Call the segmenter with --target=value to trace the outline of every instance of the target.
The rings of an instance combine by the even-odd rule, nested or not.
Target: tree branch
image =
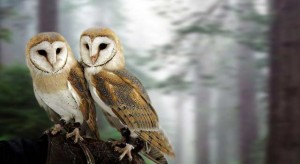
[[[75,144],[72,139],[66,139],[65,135],[60,135],[52,136],[48,135],[49,141],[48,139],[49,144],[48,149],[48,155],[47,160],[48,164],[54,164],[58,161],[63,161],[63,163],[89,163],[86,161],[89,161],[86,157],[84,150],[80,144],[86,147],[90,152],[95,163],[120,163],[124,164],[135,163],[144,163],[144,161],[138,153],[133,150],[132,154],[133,160],[129,161],[127,154],[121,161],[119,159],[120,153],[114,151],[114,148],[110,142],[105,142],[105,141],[86,138],[81,143]]]
[[[66,135],[62,133],[54,136],[53,135],[45,134],[37,139],[28,139],[22,138],[4,141],[0,141],[0,163],[23,163],[38,164],[42,163],[51,164],[63,163],[70,164],[68,163],[77,164],[118,163],[124,164],[135,163],[145,163],[141,156],[136,152],[138,150],[134,149],[132,151],[132,155],[133,159],[131,162],[126,155],[121,161],[119,159],[120,153],[114,151],[114,148],[110,142],[105,142],[105,141],[86,138],[82,142],[78,143],[74,143],[73,139],[66,139]]]

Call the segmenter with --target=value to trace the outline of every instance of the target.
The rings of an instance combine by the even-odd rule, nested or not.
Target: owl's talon
[[[114,149],[114,151],[116,151],[120,153],[122,152],[120,152],[121,148],[116,146]]]
[[[63,127],[59,124],[55,124],[52,130],[51,129],[51,134],[54,135],[55,135],[63,129]]]
[[[76,137],[74,139],[74,143],[77,143],[79,138],[80,142],[81,141],[85,140],[80,136],[79,128],[76,128],[72,131],[74,132],[68,133],[66,134],[66,138],[69,138],[73,136]]]
[[[45,134],[49,134],[50,132],[50,130],[46,130],[42,133]]]
[[[118,151],[118,152],[122,153],[119,158],[120,162],[124,157],[126,154],[131,162],[132,161],[132,157],[131,152],[134,148],[134,146],[130,144],[126,143],[126,146],[123,148],[116,147],[116,148],[114,149],[119,148],[117,149]]]

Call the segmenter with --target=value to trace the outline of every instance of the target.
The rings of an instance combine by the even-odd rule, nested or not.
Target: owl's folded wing
[[[96,86],[97,94],[101,99],[104,103],[111,107],[115,115],[120,119],[123,124],[127,125],[130,129],[135,130],[144,130],[155,129],[159,128],[158,117],[155,111],[151,105],[149,98],[145,90],[138,80],[132,75],[130,75],[125,72],[111,72],[101,71],[100,73],[95,75],[93,79],[94,86]]]
[[[79,107],[83,115],[84,119],[87,123],[90,129],[97,139],[100,139],[96,119],[96,112],[94,102],[90,94],[87,84],[86,80],[85,80],[81,65],[77,64],[76,66],[72,68],[69,75],[68,80],[72,87],[71,88],[76,92],[72,92],[72,94],[77,103],[79,103]]]
[[[130,130],[135,132],[139,137],[148,143],[153,147],[158,149],[158,150],[171,156],[174,156],[174,153],[168,139],[164,133],[159,127],[159,122],[158,117],[154,109],[151,105],[148,96],[145,91],[141,84],[133,75],[129,75],[124,70],[122,73],[118,72],[110,72],[102,71],[93,77],[93,83],[96,88],[97,94],[106,105],[110,106],[115,115],[118,117],[123,124],[127,125]]]

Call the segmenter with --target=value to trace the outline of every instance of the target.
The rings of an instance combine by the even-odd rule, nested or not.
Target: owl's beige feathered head
[[[94,27],[86,30],[81,34],[80,41],[80,54],[82,62],[86,67],[99,67],[111,70],[115,70],[124,68],[125,64],[124,56],[122,47],[118,37],[111,29],[107,28],[98,27]]]
[[[49,74],[53,74],[61,72],[66,68],[70,66],[70,64],[76,61],[68,44],[62,35],[58,33],[54,32],[43,32],[45,33],[40,33],[31,38],[28,42],[26,48],[26,56],[27,64],[31,71],[31,72],[38,73]]]

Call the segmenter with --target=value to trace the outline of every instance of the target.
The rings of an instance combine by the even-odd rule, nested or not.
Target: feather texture
[[[111,108],[113,112],[121,122],[122,124],[127,125],[130,130],[138,135],[138,137],[145,141],[152,147],[157,149],[162,152],[171,156],[174,156],[174,153],[169,141],[163,132],[159,127],[159,122],[158,117],[153,107],[151,106],[149,97],[144,88],[137,78],[136,78],[126,70],[124,68],[123,70],[113,71],[102,70],[98,73],[92,76],[91,79],[92,86],[95,87],[98,95],[105,104]],[[116,127],[116,121],[111,118],[108,120]],[[106,115],[110,115],[107,112]]]
[[[150,147],[150,151],[146,150],[143,150],[143,155],[144,155],[148,158],[150,159],[154,162],[160,164],[166,164],[168,163],[167,160],[161,152],[162,151],[160,151],[157,149],[153,147]]]
[[[110,28],[94,27],[88,29],[83,32],[80,38],[80,50],[81,62],[85,68],[85,76],[89,84],[89,87],[93,98],[97,104],[101,107],[104,112],[104,114],[110,123],[112,125],[119,130],[124,127],[127,127],[131,132],[130,136],[134,138],[138,138],[144,141],[147,146],[148,150],[144,152],[147,157],[157,163],[167,163],[167,162],[163,154],[174,156],[173,150],[166,136],[160,128],[157,114],[151,104],[151,102],[147,93],[143,86],[137,78],[125,69],[125,60],[122,46],[118,37]],[[107,45],[108,48],[101,48],[101,45]]]
[[[70,71],[68,79],[75,91],[78,95],[79,100],[80,98],[79,107],[83,115],[84,119],[88,125],[90,130],[91,130],[95,138],[100,139],[99,133],[98,130],[96,116],[96,112],[93,99],[91,97],[88,87],[87,83],[84,77],[83,70],[82,66],[80,64],[76,64]]]
[[[83,125],[88,125],[88,129],[93,132],[94,138],[99,138],[98,129],[97,130],[95,107],[87,86],[83,73],[83,69],[74,56],[71,49],[65,39],[59,33],[51,32],[47,32],[43,33],[40,33],[31,38],[28,42],[26,48],[26,61],[32,77],[34,91],[37,101],[46,111],[53,122],[58,123],[60,119],[64,119],[67,122],[73,121],[78,122]]]

